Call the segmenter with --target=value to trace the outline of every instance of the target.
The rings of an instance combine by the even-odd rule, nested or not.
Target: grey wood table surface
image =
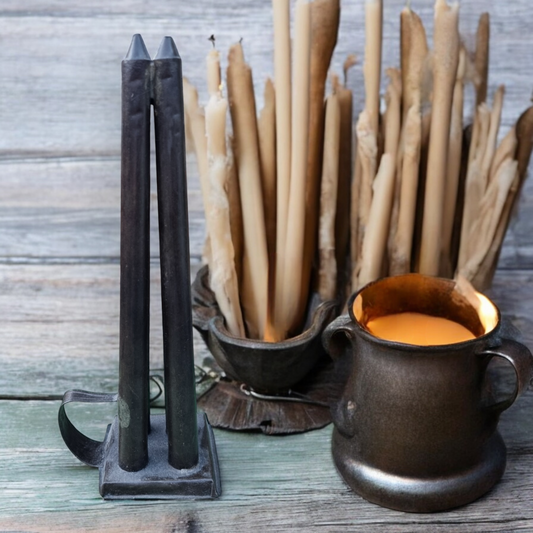
[[[206,38],[213,32],[226,65],[225,50],[242,37],[248,62],[252,63],[257,94],[262,94],[264,79],[273,72],[271,1],[255,0],[172,2],[168,0],[63,1],[59,0],[0,0],[0,531],[162,531],[166,532],[305,531],[533,531],[533,390],[502,416],[500,427],[508,446],[508,466],[502,481],[485,497],[461,509],[436,514],[416,515],[391,511],[368,503],[350,491],[336,473],[330,455],[331,427],[301,435],[281,437],[215,431],[221,465],[223,496],[213,502],[105,502],[98,496],[98,472],[79,463],[64,446],[57,428],[58,397],[70,387],[109,392],[117,389],[118,351],[120,136],[120,62],[134,33],[141,33],[153,55],[163,35],[173,35],[183,58],[184,71],[206,100],[204,60],[210,46]],[[500,82],[507,86],[502,132],[506,131],[529,102],[533,85],[533,11],[528,0],[510,2],[465,0],[461,8],[461,30],[467,43],[472,43],[479,13],[487,9],[492,15],[490,94]],[[491,294],[505,315],[520,328],[529,347],[533,348],[533,181],[527,185],[505,244]],[[339,71],[347,53],[364,54],[363,0],[343,0],[340,36],[332,67]],[[160,367],[162,346],[155,193],[152,212],[152,250],[151,365]],[[204,226],[196,168],[192,157],[188,163],[192,274],[199,268]],[[398,65],[399,0],[385,1],[384,65]],[[95,438],[100,438],[113,415],[109,408],[72,408],[76,423]],[[354,92],[356,112],[362,105],[362,64],[355,66],[348,80]],[[432,1],[412,3],[432,34]],[[208,354],[198,337],[194,344],[198,361]]]

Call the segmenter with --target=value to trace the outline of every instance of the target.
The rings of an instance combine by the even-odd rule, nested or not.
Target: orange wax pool
[[[387,340],[416,345],[439,345],[457,343],[476,338],[467,328],[456,322],[440,317],[411,312],[405,312],[376,318],[367,322],[366,327],[374,336]]]

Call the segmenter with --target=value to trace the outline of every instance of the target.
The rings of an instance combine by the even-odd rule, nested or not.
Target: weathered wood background
[[[242,37],[247,58],[253,67],[256,90],[260,96],[265,78],[273,73],[271,3],[265,0],[247,0],[175,2],[168,0],[63,1],[59,0],[0,0],[0,399],[0,529],[4,531],[288,531],[292,529],[334,531],[533,531],[533,392],[529,392],[502,417],[501,429],[509,449],[508,467],[502,482],[487,496],[463,509],[432,515],[412,515],[387,510],[368,503],[349,491],[335,472],[330,456],[330,428],[298,436],[278,438],[216,431],[223,479],[223,496],[219,501],[203,503],[106,503],[98,497],[98,472],[79,463],[63,445],[57,429],[57,396],[70,388],[111,391],[117,388],[118,325],[120,126],[120,65],[133,33],[141,33],[153,55],[163,35],[173,35],[184,61],[184,71],[205,98],[204,59],[210,47],[207,37],[214,32],[223,57],[229,45]],[[533,84],[533,12],[527,0],[511,2],[470,0],[461,5],[461,30],[467,44],[472,42],[480,12],[487,9],[492,15],[490,94],[500,82],[507,84],[502,133],[529,103]],[[505,245],[491,296],[522,331],[527,344],[533,348],[533,183],[528,183]],[[338,72],[347,53],[364,54],[363,0],[344,0],[334,67]],[[151,341],[153,365],[161,365],[161,324],[158,264],[156,198],[154,192],[152,225],[153,269]],[[191,158],[189,168],[191,246],[193,275],[200,263],[204,226],[196,168]],[[384,65],[398,65],[399,14],[403,1],[385,1]],[[99,437],[114,413],[102,408],[71,409],[79,426]],[[362,64],[358,64],[349,75],[357,112],[362,106]],[[432,2],[424,0],[413,4],[432,34]],[[197,338],[196,355],[200,361],[207,353]]]

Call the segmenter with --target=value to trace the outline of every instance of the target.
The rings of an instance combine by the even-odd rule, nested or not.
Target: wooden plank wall
[[[161,37],[168,34],[175,38],[184,62],[184,72],[199,89],[202,99],[206,99],[204,60],[210,46],[207,37],[214,32],[225,63],[226,52],[230,44],[242,38],[247,59],[253,67],[257,101],[261,106],[263,81],[272,74],[272,27],[270,2],[235,0],[225,3],[203,0],[192,2],[136,2],[125,0],[95,3],[27,0],[22,4],[5,0],[0,3],[1,40],[0,53],[0,74],[3,97],[0,101],[0,167],[3,193],[0,198],[0,261],[27,260],[36,255],[50,257],[118,257],[119,154],[120,144],[120,62],[126,51],[133,33],[141,32],[151,53],[155,53]],[[489,95],[502,82],[507,88],[502,124],[504,133],[530,101],[532,87],[533,57],[530,50],[530,28],[533,18],[526,0],[510,3],[477,0],[464,3],[461,9],[461,31],[467,44],[472,46],[479,13],[487,9],[492,15],[492,43]],[[339,40],[332,67],[339,73],[347,53],[355,53],[362,59],[364,50],[363,2],[352,0],[343,3]],[[519,215],[506,242],[501,265],[506,268],[529,267],[533,265],[532,228],[528,216]],[[385,5],[384,46],[384,66],[398,65],[399,14],[404,1],[390,0]],[[191,220],[191,252],[197,259],[201,253],[203,222],[196,169],[192,157],[189,169]],[[363,96],[361,60],[350,72],[349,84],[354,93],[356,113],[361,109]],[[413,6],[425,20],[429,38],[432,33],[432,2],[426,1]],[[527,212],[533,202],[533,185],[526,188],[520,212]]]

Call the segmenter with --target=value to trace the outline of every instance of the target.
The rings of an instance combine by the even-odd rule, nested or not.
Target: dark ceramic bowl
[[[234,337],[228,332],[214,295],[209,286],[208,266],[200,268],[192,287],[193,325],[200,333],[218,364],[231,379],[244,383],[256,391],[266,393],[277,393],[286,392],[303,379],[313,368],[321,357],[325,355],[321,340],[322,332],[335,316],[336,302],[332,301],[321,302],[316,294],[311,297],[305,325],[301,334],[285,341],[273,343],[257,340]]]

